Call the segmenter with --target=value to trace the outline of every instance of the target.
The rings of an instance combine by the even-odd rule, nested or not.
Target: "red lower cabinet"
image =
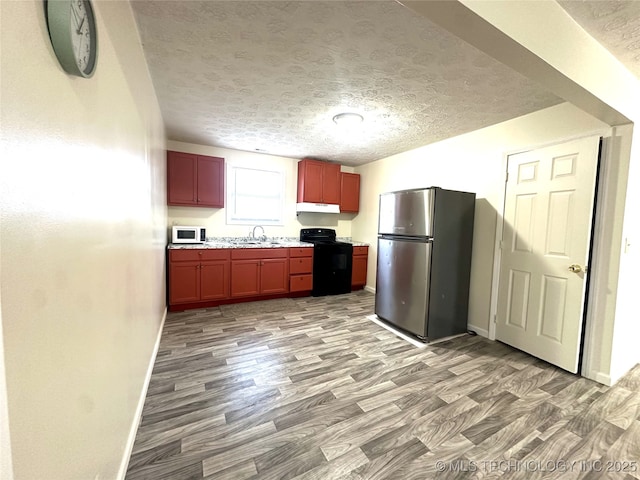
[[[204,308],[221,304],[257,300],[272,297],[283,297],[290,293],[294,293],[299,296],[312,291],[313,248],[258,248],[214,249],[187,248],[183,249],[168,249],[168,293],[169,309],[173,311],[191,308]]]
[[[292,292],[310,292],[313,287],[313,277],[312,273],[313,267],[313,248],[290,248],[289,270],[290,276],[289,280],[290,290]]]
[[[266,259],[261,262],[260,280],[261,294],[270,294],[287,293],[289,290],[289,281],[288,258],[283,258],[279,259]]]
[[[212,300],[221,300],[229,298],[230,260],[224,261],[210,261],[202,262],[200,268],[201,285],[200,286],[200,299],[209,301]]]
[[[366,246],[353,247],[352,272],[352,289],[362,288],[366,285],[367,275],[368,251],[368,247]]]
[[[226,249],[171,249],[169,253],[169,306],[174,305],[199,302],[203,301],[222,300],[229,298],[230,260],[230,250]]]
[[[174,304],[196,302],[200,300],[200,279],[199,262],[176,262],[170,264],[169,279],[169,300],[170,304]]]
[[[256,296],[260,294],[260,260],[233,260],[231,268],[231,297]]]
[[[243,249],[232,250],[231,273],[231,298],[280,294],[289,292],[288,249],[284,248],[265,249],[255,248]]]

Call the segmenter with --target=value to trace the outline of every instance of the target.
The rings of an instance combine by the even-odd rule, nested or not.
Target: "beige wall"
[[[63,73],[51,48],[41,0],[12,2],[1,1],[1,37],[2,157],[0,177],[1,234],[0,299],[13,467],[15,479],[116,479],[128,458],[128,445],[165,308],[164,277],[164,253],[166,229],[164,131],[129,3],[94,1],[99,39],[99,55],[96,73],[91,79],[76,78]]]
[[[434,186],[477,193],[470,293],[469,324],[485,336],[489,329],[491,290],[497,216],[502,214],[502,201],[504,186],[507,154],[596,132],[609,130],[606,125],[568,104],[562,104],[493,126],[393,156],[363,166],[356,169],[361,175],[361,211],[352,226],[353,236],[371,244],[369,259],[367,285],[375,289],[376,261],[376,238],[378,211],[378,194],[400,189]]]
[[[229,149],[185,143],[173,141],[168,141],[166,147],[170,150],[220,157],[225,158],[225,162],[250,167],[259,167],[280,169],[285,172],[285,188],[286,192],[285,205],[284,226],[265,226],[265,234],[270,237],[298,237],[301,228],[322,227],[335,229],[338,236],[345,237],[351,237],[351,220],[357,215],[353,214],[332,214],[302,213],[296,216],[297,172],[297,159]],[[219,237],[224,236],[247,236],[253,227],[246,225],[226,225],[226,209],[180,207],[169,207],[168,214],[168,225],[201,225],[207,227],[207,236]],[[353,168],[342,167],[342,171],[353,171]]]
[[[8,401],[6,387],[6,374],[4,364],[4,343],[0,341],[0,478],[4,480],[13,480],[13,472],[9,426],[8,407]],[[2,313],[1,296],[0,298],[0,340],[3,338],[2,319]],[[1,264],[1,253],[0,255],[0,266]]]

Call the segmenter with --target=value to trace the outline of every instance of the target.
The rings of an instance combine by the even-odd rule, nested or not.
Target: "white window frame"
[[[284,225],[285,176],[285,171],[276,167],[256,167],[230,163],[227,164],[226,193],[226,202],[225,206],[226,214],[226,223],[232,225]],[[271,186],[279,186],[279,196],[271,196],[277,199],[277,212],[273,212],[268,218],[258,215],[249,215],[245,212],[236,212],[236,182],[237,174],[243,170],[250,170],[256,172],[263,172],[269,175],[276,175],[277,179],[267,184]],[[258,193],[255,196],[255,201],[259,201],[260,196],[267,197]],[[250,213],[257,214],[258,210],[254,210]]]

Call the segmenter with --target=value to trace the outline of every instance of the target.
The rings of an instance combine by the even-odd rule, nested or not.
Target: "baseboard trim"
[[[488,330],[472,325],[468,325],[468,330],[470,330],[474,332],[478,335],[487,338],[489,338],[489,334]]]
[[[602,372],[593,370],[582,374],[583,377],[597,382],[607,386],[611,386],[613,384],[611,376]]]
[[[369,286],[365,286],[364,289],[365,290],[371,293],[375,294],[376,291],[375,288]]]
[[[165,321],[167,317],[168,309],[165,308],[151,357],[148,365],[144,383],[140,395],[133,423],[130,430],[125,450],[125,455],[122,460],[120,468],[117,479],[124,480],[133,448],[138,428],[142,417],[142,413],[149,384],[159,347]]]

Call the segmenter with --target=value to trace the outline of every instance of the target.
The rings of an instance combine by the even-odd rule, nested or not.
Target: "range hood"
[[[305,202],[301,203],[296,203],[296,212],[299,213],[307,212],[318,213],[324,213],[339,214],[340,210],[339,205],[335,204],[312,203]]]

